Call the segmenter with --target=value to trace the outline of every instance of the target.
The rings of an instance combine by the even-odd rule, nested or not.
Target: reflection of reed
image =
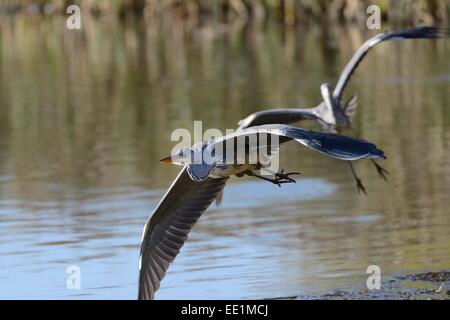
[[[449,0],[422,0],[418,1],[400,0],[393,1],[371,0],[216,0],[212,1],[196,0],[145,0],[127,1],[91,0],[67,1],[47,0],[42,1],[30,0],[26,1],[0,1],[0,12],[42,13],[46,14],[65,13],[65,8],[70,4],[78,3],[83,11],[96,15],[105,15],[119,17],[127,17],[142,16],[150,23],[154,23],[184,21],[189,27],[208,24],[226,24],[239,22],[275,20],[287,24],[303,23],[309,19],[319,20],[354,21],[363,22],[367,18],[366,9],[370,4],[375,4],[380,7],[383,19],[392,22],[411,23],[416,24],[448,21],[449,13]]]

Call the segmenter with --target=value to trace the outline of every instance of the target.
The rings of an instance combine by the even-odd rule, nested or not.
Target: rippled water
[[[276,106],[314,106],[320,99],[319,86],[322,81],[334,82],[351,53],[369,36],[356,29],[333,28],[328,31],[315,26],[303,30],[277,29],[217,32],[207,27],[193,33],[175,28],[158,32],[138,24],[125,24],[101,20],[86,20],[82,33],[67,31],[61,18],[11,19],[1,17],[0,27],[0,298],[90,298],[135,299],[137,295],[138,258],[142,226],[180,169],[158,163],[158,159],[168,154],[174,145],[169,138],[174,128],[192,128],[194,120],[203,120],[204,128],[234,128],[237,121],[253,111]],[[284,169],[303,172],[296,184],[278,187],[248,178],[233,179],[226,189],[223,205],[218,208],[212,206],[197,224],[163,282],[156,298],[266,298],[319,293],[365,281],[367,265],[378,264],[385,276],[409,271],[437,270],[450,268],[450,86],[449,41],[384,43],[369,54],[350,86],[359,96],[359,108],[354,125],[360,136],[377,143],[389,157],[383,164],[390,172],[388,184],[379,179],[369,163],[358,163],[357,168],[368,189],[369,196],[358,195],[346,165],[293,145],[287,146],[281,155]],[[66,289],[67,269],[72,264],[81,268],[81,290]]]

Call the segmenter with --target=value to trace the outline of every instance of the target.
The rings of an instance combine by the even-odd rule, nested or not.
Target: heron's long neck
[[[319,106],[322,114],[322,119],[329,125],[336,127],[340,127],[344,128],[349,126],[349,120],[340,105],[340,101],[336,100],[336,99],[332,93],[330,88],[328,84],[324,84],[321,86],[321,90],[323,101]]]
[[[334,111],[328,104],[323,101],[315,108],[314,113],[320,121],[324,122],[326,125],[331,126],[335,126],[336,124],[336,117],[334,116],[335,112]]]

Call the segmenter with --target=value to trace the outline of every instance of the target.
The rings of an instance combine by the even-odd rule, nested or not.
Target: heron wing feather
[[[153,299],[155,292],[159,289],[160,283],[171,263],[176,257],[187,238],[190,231],[202,214],[207,209],[224,187],[227,179],[215,179],[209,178],[201,182],[196,182],[191,179],[185,166],[180,173],[161,201],[156,208],[144,227],[143,236],[141,247],[139,280],[138,299]]]
[[[387,32],[375,35],[375,36],[367,40],[354,54],[351,59],[345,67],[341,74],[332,95],[339,101],[340,101],[346,86],[359,64],[370,50],[372,48],[379,43],[389,40],[419,39],[429,39],[449,37],[450,35],[450,30],[438,27],[425,26],[421,27],[417,27],[398,32]]]
[[[377,149],[376,145],[362,139],[321,132],[285,125],[277,125],[265,125],[253,127],[238,131],[233,134],[219,138],[215,142],[216,144],[223,143],[230,139],[235,139],[240,136],[263,134],[276,135],[279,137],[279,145],[291,140],[295,140],[305,146],[328,156],[342,160],[347,160],[351,161],[366,158],[385,158],[383,151]],[[257,138],[252,140],[259,141]],[[267,147],[263,144],[262,148]]]
[[[315,108],[305,109],[295,109],[293,108],[289,109],[283,108],[285,109],[273,109],[256,112],[250,115],[244,119],[239,122],[239,129],[244,129],[250,127],[262,125],[267,124],[273,124],[277,123],[282,124],[288,124],[304,120],[317,120],[318,118],[315,112]]]

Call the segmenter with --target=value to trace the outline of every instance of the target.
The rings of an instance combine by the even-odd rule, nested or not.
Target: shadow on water
[[[335,82],[339,72],[354,51],[369,35],[355,28],[336,27],[327,31],[317,26],[285,30],[282,37],[277,26],[239,32],[217,32],[205,27],[192,34],[177,28],[157,32],[140,24],[109,23],[103,20],[87,20],[81,33],[63,29],[64,19],[18,18],[0,20],[0,298],[135,298],[140,238],[143,225],[179,169],[157,162],[174,147],[169,134],[176,128],[192,128],[194,120],[203,120],[203,128],[234,128],[238,120],[257,110],[278,106],[314,106],[319,100],[319,86],[322,81]],[[358,93],[359,108],[354,125],[359,135],[378,144],[388,156],[385,166],[391,172],[389,184],[379,180],[368,163],[358,163],[357,167],[368,188],[369,196],[358,196],[345,163],[326,158],[294,145],[288,145],[282,153],[282,167],[302,173],[297,183],[280,188],[247,178],[233,180],[225,190],[223,206],[211,208],[200,221],[162,283],[157,298],[261,298],[324,293],[346,285],[365,282],[367,265],[380,265],[383,275],[445,269],[450,267],[449,207],[450,181],[450,89],[449,42],[441,40],[383,44],[372,51],[360,68],[349,89]],[[81,290],[68,290],[66,268],[77,264],[81,269]]]

